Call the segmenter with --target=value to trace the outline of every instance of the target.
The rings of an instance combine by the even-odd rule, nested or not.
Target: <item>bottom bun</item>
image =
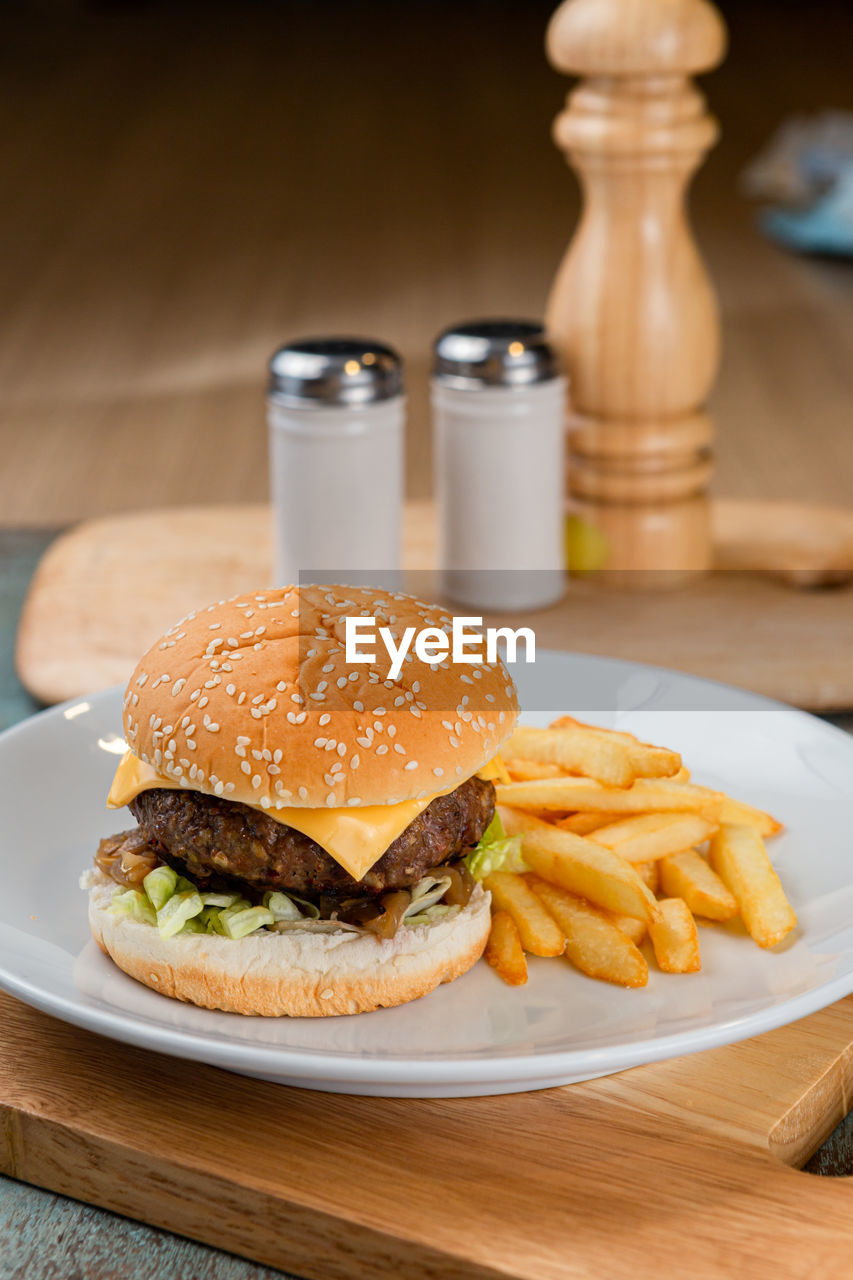
[[[489,895],[477,886],[467,906],[452,918],[413,928],[402,928],[393,939],[381,939],[370,933],[260,932],[239,940],[205,934],[183,934],[164,940],[155,927],[112,912],[109,907],[117,884],[99,871],[89,871],[81,882],[89,891],[89,921],[95,941],[125,973],[162,994],[203,1007],[250,1015],[275,1016],[326,1016],[358,1013],[407,1003],[462,975],[476,963],[485,948],[490,926]]]

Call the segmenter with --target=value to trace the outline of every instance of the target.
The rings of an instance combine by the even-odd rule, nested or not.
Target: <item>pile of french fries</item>
[[[796,927],[797,920],[769,858],[764,841],[783,829],[772,816],[721,793],[692,783],[678,753],[643,743],[629,733],[596,728],[564,715],[547,729],[518,728],[503,749],[504,779],[496,784],[499,812],[508,836],[520,835],[526,872],[495,871],[483,881],[492,896],[492,926],[485,957],[504,980],[515,986],[527,982],[527,954],[549,957],[565,955],[581,973],[629,988],[647,985],[650,959],[665,973],[692,973],[702,968],[697,923],[725,922],[740,917],[748,933],[763,949],[775,946]]]

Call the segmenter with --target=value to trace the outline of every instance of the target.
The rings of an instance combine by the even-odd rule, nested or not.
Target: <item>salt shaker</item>
[[[271,481],[275,526],[275,579],[279,583],[298,582],[300,574],[320,573],[325,579],[384,586],[400,570],[404,429],[403,365],[400,356],[388,346],[375,341],[351,338],[317,338],[291,342],[279,348],[271,359],[268,404]]]
[[[445,330],[435,342],[432,388],[440,572],[444,594],[455,600],[486,609],[531,609],[556,603],[565,593],[565,381],[539,324],[511,319],[464,323]]]

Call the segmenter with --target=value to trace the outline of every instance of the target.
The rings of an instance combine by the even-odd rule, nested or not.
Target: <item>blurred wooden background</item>
[[[553,0],[309,0],[137,3],[5,5],[0,62],[0,525],[54,525],[92,514],[177,503],[253,500],[266,494],[265,362],[278,342],[303,333],[355,331],[386,338],[407,356],[411,394],[409,482],[417,497],[429,490],[426,380],[430,339],[447,322],[480,314],[539,314],[578,208],[574,183],[548,134],[568,84],[546,66],[541,41]],[[725,332],[724,366],[713,403],[719,430],[718,492],[848,502],[853,490],[853,266],[790,257],[759,238],[752,209],[737,192],[737,175],[785,115],[853,104],[853,11],[848,3],[722,0],[733,38],[729,61],[704,83],[724,135],[693,189],[694,222],[722,298]]]

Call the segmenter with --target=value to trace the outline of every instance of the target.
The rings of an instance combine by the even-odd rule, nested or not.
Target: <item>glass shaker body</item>
[[[299,581],[300,574],[322,574],[323,578],[383,585],[401,566],[401,518],[404,476],[404,428],[405,406],[399,357],[380,344],[338,339],[295,343],[275,354],[268,406],[271,490],[274,512],[275,580],[280,584]],[[286,382],[281,369],[300,369],[301,384],[293,375]],[[385,352],[384,370],[377,367],[379,351]]]
[[[491,369],[473,374],[470,367],[455,367],[444,335],[439,339],[437,367],[431,383],[438,520],[438,558],[443,592],[452,599],[483,609],[536,609],[558,602],[566,591],[565,512],[565,379],[557,374],[552,356],[529,359],[526,380],[507,382],[505,364],[521,357],[511,355],[523,341],[530,345],[533,331],[544,344],[539,326],[524,325],[521,338],[512,322],[480,322],[447,333],[486,332],[492,350]],[[493,325],[509,332],[502,342],[489,331]],[[507,349],[495,366],[494,347]]]

